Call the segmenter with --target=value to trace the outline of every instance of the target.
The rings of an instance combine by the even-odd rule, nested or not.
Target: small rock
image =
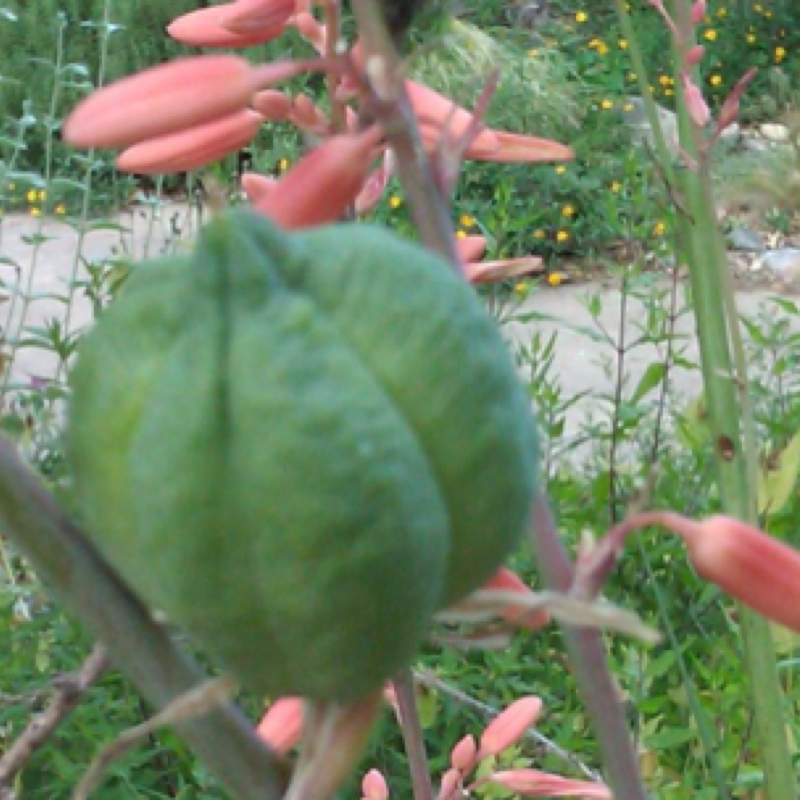
[[[736,227],[731,230],[726,237],[729,244],[735,250],[751,252],[764,252],[766,249],[766,245],[761,236],[756,232],[744,227]]]
[[[719,140],[731,145],[735,145],[739,143],[742,137],[742,133],[738,123],[734,122],[727,126],[719,135]]]
[[[800,249],[794,248],[782,248],[770,251],[764,254],[760,260],[760,264],[762,268],[769,270],[786,282],[794,282],[800,280]]]
[[[745,150],[758,153],[762,153],[771,150],[775,144],[762,137],[751,133],[743,138],[742,144]]]
[[[643,99],[635,96],[630,96],[626,98],[628,108],[623,111],[623,120],[630,130],[633,141],[639,145],[645,141],[654,146],[654,137],[647,116]],[[657,113],[667,146],[674,156],[678,151],[678,126],[677,115],[668,109],[656,104]]]
[[[759,130],[763,137],[772,142],[786,142],[789,138],[789,129],[785,125],[773,123],[765,123],[759,126]]]

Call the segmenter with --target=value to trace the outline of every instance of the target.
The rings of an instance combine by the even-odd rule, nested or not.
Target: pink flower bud
[[[434,150],[443,134],[452,142],[464,134],[472,123],[473,115],[447,98],[424,85],[411,81],[406,81],[405,87],[414,112],[418,118],[421,132],[427,150]],[[472,147],[479,147],[486,151],[496,150],[497,140],[495,134],[485,128],[472,143]]]
[[[523,768],[512,770],[497,772],[486,777],[485,782],[497,784],[525,797],[561,797],[570,796],[588,799],[605,800],[612,800],[613,795],[608,787],[603,784],[574,779],[570,779],[533,769]]]
[[[294,99],[292,108],[291,119],[294,124],[301,129],[318,133],[324,133],[328,127],[328,123],[325,116],[309,97],[303,94],[297,94]]]
[[[277,225],[287,228],[299,228],[319,225],[334,221],[340,217],[354,201],[368,176],[375,151],[383,135],[376,126],[360,133],[338,135],[326,140],[304,156],[281,177],[274,190],[267,197],[255,204],[256,209],[272,219]]]
[[[231,10],[237,3],[207,7],[187,13],[177,18],[167,26],[167,32],[170,37],[185,44],[206,47],[243,47],[266,42],[276,38],[283,30],[289,15],[269,26],[249,30],[248,32],[234,32],[225,25],[231,14]]]
[[[364,800],[388,800],[389,795],[389,791],[387,783],[382,773],[376,769],[372,769],[363,777],[361,788]]]
[[[241,187],[251,204],[256,204],[268,196],[274,189],[278,182],[275,178],[265,176],[255,173],[246,173],[241,176],[240,183]]]
[[[720,515],[698,522],[670,513],[664,524],[683,538],[692,564],[701,576],[717,585],[730,595],[764,616],[800,633],[800,552],[755,528],[736,519]]]
[[[486,243],[486,237],[479,235],[468,235],[468,236],[457,238],[455,242],[456,247],[456,251],[462,263],[466,264],[477,261],[485,251]],[[483,588],[489,588],[486,584]]]
[[[479,137],[466,151],[465,157],[474,160],[501,162],[531,163],[570,160],[574,157],[571,149],[559,143],[547,139],[495,130],[491,130],[495,140],[495,146],[483,147]]]
[[[392,150],[385,150],[380,167],[371,172],[361,189],[355,201],[355,210],[357,215],[362,215],[368,212],[377,204],[385,189],[389,178],[394,170],[395,158]]]
[[[751,68],[739,79],[724,101],[718,115],[717,126],[717,133],[721,132],[734,122],[738,116],[739,110],[739,101],[745,89],[757,72],[757,68]]]
[[[500,610],[502,617],[513,625],[533,630],[537,630],[549,622],[549,613],[543,609],[527,609],[510,605]],[[501,567],[483,584],[482,589],[491,590],[500,590],[514,592],[524,596],[532,594],[531,589],[513,572],[507,568]],[[488,279],[483,268],[487,265],[489,270],[493,269],[492,264],[502,264],[506,262],[480,262],[476,264],[468,263],[465,267],[465,275],[470,282],[480,282]]]
[[[535,696],[529,696],[518,699],[498,715],[485,729],[480,738],[480,746],[477,758],[481,759],[501,752],[516,742],[537,719],[542,709],[542,702],[540,698]]]
[[[64,139],[72,145],[83,147],[122,147],[141,141],[214,120],[246,107],[260,80],[259,70],[255,69],[245,60],[234,56],[220,55],[187,58],[160,65],[122,79],[93,93],[83,100],[68,117],[63,128]]]
[[[293,23],[298,32],[311,44],[320,55],[325,54],[327,37],[325,29],[314,17],[311,13],[304,11],[296,13],[293,19]]]
[[[704,46],[697,44],[695,44],[688,49],[682,56],[682,67],[687,70],[700,63],[704,54]]]
[[[462,774],[458,769],[452,768],[446,771],[442,777],[439,791],[437,795],[437,800],[450,800],[453,798],[462,796],[460,790],[462,782]]]
[[[257,726],[256,733],[263,740],[277,753],[281,755],[286,754],[299,740],[302,733],[304,712],[304,703],[303,698],[294,696],[286,696],[278,699],[272,704]]]
[[[690,20],[693,25],[699,25],[705,19],[706,13],[706,4],[705,0],[696,0],[692,4],[690,11]]]
[[[685,72],[681,72],[681,80],[683,85],[684,97],[687,111],[692,120],[697,126],[702,127],[706,125],[710,118],[710,112],[699,88]]]
[[[526,256],[518,258],[467,263],[464,269],[465,276],[470,283],[483,283],[504,280],[541,271],[542,267],[542,258],[537,256]],[[540,615],[544,614],[544,621],[535,626],[539,627],[547,621],[546,614],[540,611],[536,614]],[[507,619],[512,620],[512,616],[509,610],[505,610],[504,615]],[[542,618],[537,616],[536,620]]]
[[[292,109],[292,100],[280,91],[267,89],[254,95],[252,99],[252,107],[266,119],[270,121],[284,121],[289,119]]]
[[[119,170],[132,173],[150,174],[188,171],[213,162],[247,145],[255,136],[264,119],[260,115],[249,109],[243,109],[225,117],[185,130],[140,142],[124,150],[117,158],[116,165]]]
[[[477,745],[473,735],[467,735],[460,740],[451,750],[450,759],[451,766],[463,775],[470,772],[477,762]]]
[[[283,27],[295,11],[295,0],[237,0],[224,6],[226,12],[222,19],[222,25],[232,33],[241,34],[246,34]]]

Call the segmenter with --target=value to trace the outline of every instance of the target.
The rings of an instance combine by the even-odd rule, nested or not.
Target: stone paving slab
[[[197,223],[197,212],[182,204],[155,207],[139,206],[115,219],[120,230],[102,229],[90,231],[82,237],[65,222],[12,215],[2,220],[0,232],[0,277],[7,284],[20,280],[41,295],[63,294],[73,273],[79,278],[86,278],[86,265],[118,257],[143,258],[186,246]],[[534,313],[546,318],[532,322],[512,322],[503,329],[514,344],[528,344],[534,331],[558,333],[553,369],[564,397],[587,393],[567,414],[566,439],[575,435],[586,415],[608,413],[611,404],[601,398],[614,387],[614,377],[603,364],[614,356],[613,346],[590,339],[584,331],[605,332],[615,341],[619,335],[621,318],[624,310],[628,338],[635,337],[647,320],[647,311],[641,302],[630,298],[624,305],[619,290],[595,284],[543,288],[533,292],[517,310],[517,316]],[[21,383],[53,375],[55,359],[48,351],[32,348],[21,350],[13,365],[12,379]],[[625,366],[629,383],[633,387],[650,364],[663,355],[656,343],[636,347],[626,356]],[[31,303],[26,319],[27,326],[40,326],[53,319],[64,319],[64,303],[46,296]],[[672,374],[674,397],[690,399],[700,391],[699,372],[678,368]],[[696,362],[698,354],[691,315],[680,316],[675,330],[681,335],[685,358]],[[752,316],[775,293],[764,289],[738,293],[739,311]],[[6,300],[0,307],[0,326],[5,336],[14,335],[19,326],[21,303]],[[70,321],[71,331],[81,330],[91,322],[91,303],[78,291]],[[595,324],[586,308],[586,299],[593,293],[601,295],[601,311]],[[30,237],[40,235],[46,239],[37,247]]]

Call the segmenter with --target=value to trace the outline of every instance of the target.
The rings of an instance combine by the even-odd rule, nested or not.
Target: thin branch
[[[0,528],[13,539],[33,565],[40,578],[57,592],[67,608],[86,624],[104,644],[113,662],[130,678],[147,701],[159,710],[203,681],[208,677],[173,641],[165,628],[154,620],[148,611],[106,563],[86,536],[66,516],[4,438],[0,437]],[[176,725],[178,732],[203,761],[216,779],[240,800],[276,800],[281,797],[286,784],[288,768],[255,736],[252,725],[233,703],[227,703],[204,715]]]
[[[236,683],[228,676],[210,680],[177,698],[160,712],[144,722],[126,730],[99,751],[73,792],[73,800],[87,800],[92,791],[99,785],[109,765],[153,733],[167,726],[202,715],[227,700]]]
[[[423,734],[418,712],[412,671],[408,668],[404,668],[393,678],[393,685],[397,701],[401,727],[412,783],[413,800],[432,800],[433,796],[430,773],[424,742]]]
[[[563,629],[575,675],[597,736],[611,787],[617,800],[646,800],[647,794],[642,783],[635,754],[618,697],[618,692],[608,668],[602,634],[589,628],[564,625]],[[559,537],[544,493],[539,490],[535,493],[530,537],[543,578],[549,589],[566,593],[572,589],[574,569]]]
[[[104,648],[100,645],[96,645],[78,671],[55,677],[52,684],[53,697],[50,703],[42,713],[33,718],[0,759],[0,788],[11,792],[15,778],[30,758],[47,740],[78,704],[88,689],[110,666],[110,660]]]
[[[423,242],[432,250],[440,254],[460,272],[461,267],[456,251],[448,204],[433,180],[420,140],[413,112],[404,88],[398,55],[390,34],[386,27],[380,3],[370,0],[352,0],[352,7],[366,55],[366,67],[369,80],[379,100],[376,111],[390,145],[396,153],[398,178],[408,198],[413,220]]]

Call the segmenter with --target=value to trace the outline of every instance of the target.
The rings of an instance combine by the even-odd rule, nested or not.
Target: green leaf
[[[694,730],[685,728],[670,729],[645,737],[644,742],[649,749],[656,750],[664,750],[684,744],[696,738],[697,734]]]
[[[758,505],[759,513],[772,516],[780,512],[786,505],[790,499],[795,486],[800,468],[800,431],[798,431],[783,449],[769,455],[759,470],[758,491]]]
[[[635,404],[639,402],[651,391],[663,382],[666,372],[666,365],[662,362],[653,362],[647,368],[641,378],[631,398],[630,402]]]

